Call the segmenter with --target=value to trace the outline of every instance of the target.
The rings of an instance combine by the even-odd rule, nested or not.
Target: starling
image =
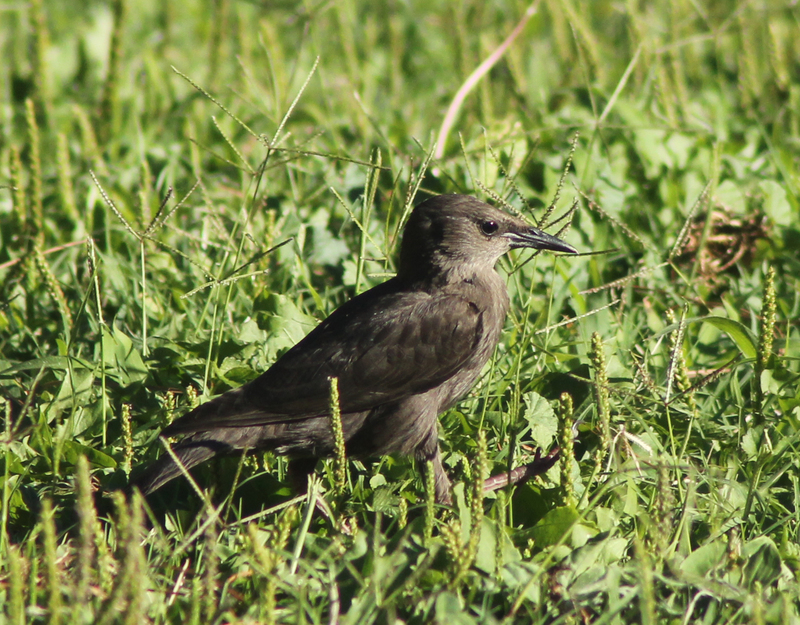
[[[472,197],[463,195],[442,195],[427,199],[413,210],[404,229],[396,276],[345,303],[258,377],[203,404],[163,429],[162,436],[183,436],[172,448],[183,466],[188,469],[216,455],[252,450],[268,450],[288,456],[290,477],[299,484],[314,470],[317,459],[333,453],[334,443],[329,413],[330,378],[338,378],[342,426],[348,456],[360,459],[393,453],[412,454],[420,461],[432,461],[437,502],[450,503],[450,482],[443,468],[438,441],[438,415],[451,407],[470,390],[499,340],[510,302],[504,282],[494,268],[498,259],[512,248],[528,248],[575,253],[574,247]],[[133,483],[146,495],[183,473],[170,455],[164,454]],[[544,471],[556,461],[553,454],[532,464],[534,473]],[[509,481],[495,478],[491,489]]]

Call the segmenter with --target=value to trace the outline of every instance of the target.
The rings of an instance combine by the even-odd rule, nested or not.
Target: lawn
[[[800,7],[790,0],[449,2],[131,0],[33,0],[0,6],[0,441],[0,623],[800,623],[800,45]],[[289,488],[286,459],[267,453],[213,460],[147,498],[123,496],[130,475],[165,451],[159,430],[195,405],[254,378],[342,303],[393,275],[401,229],[413,205],[440,193],[469,193],[557,233],[582,253],[574,257],[516,251],[498,264],[513,302],[500,344],[470,395],[439,418],[444,464],[455,485],[453,507],[434,506],[424,467],[401,455],[346,463],[322,460],[305,496]],[[528,484],[484,496],[476,485],[557,446],[563,449],[560,463]]]

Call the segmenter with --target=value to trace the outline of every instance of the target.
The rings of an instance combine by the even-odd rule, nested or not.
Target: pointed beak
[[[512,248],[529,248],[556,251],[572,254],[579,253],[575,248],[558,238],[533,227],[529,227],[518,232],[511,231],[503,234],[510,242]]]

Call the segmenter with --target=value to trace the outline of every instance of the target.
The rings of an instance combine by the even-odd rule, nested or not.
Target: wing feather
[[[412,394],[421,393],[441,384],[458,372],[474,355],[483,332],[482,318],[478,307],[465,298],[454,294],[397,291],[386,287],[389,282],[344,304],[299,343],[285,354],[265,373],[240,388],[221,395],[177,420],[164,431],[165,435],[197,432],[220,427],[258,426],[319,416],[328,413],[330,377],[338,377],[342,413],[362,412]]]

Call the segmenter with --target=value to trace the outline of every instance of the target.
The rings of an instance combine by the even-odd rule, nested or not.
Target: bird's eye
[[[495,234],[498,230],[499,226],[498,226],[497,222],[489,220],[490,221],[484,221],[480,223],[480,228],[482,232],[486,235],[491,235]]]

